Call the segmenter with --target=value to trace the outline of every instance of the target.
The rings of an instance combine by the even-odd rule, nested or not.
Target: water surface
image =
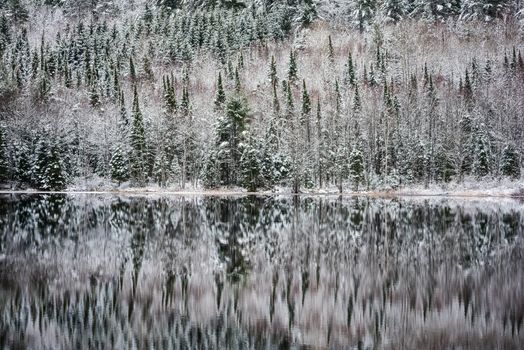
[[[405,199],[294,197],[119,196],[106,194],[50,195],[10,194],[0,196],[0,348],[71,349],[318,349],[388,348],[397,349],[485,348],[516,349],[524,348],[524,204],[514,201],[409,198]]]

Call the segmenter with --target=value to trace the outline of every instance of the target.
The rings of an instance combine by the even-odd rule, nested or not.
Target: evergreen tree
[[[302,25],[307,26],[312,23],[312,21],[316,18],[317,14],[316,6],[313,0],[303,0],[302,9],[301,21]]]
[[[272,86],[276,86],[278,82],[277,68],[274,56],[271,56],[271,61],[269,71],[269,75]]]
[[[7,181],[8,179],[8,170],[7,149],[7,145],[5,135],[4,128],[0,126],[0,184]]]
[[[136,76],[136,71],[133,58],[134,57],[130,56],[129,61],[129,75],[132,82],[136,81],[137,75]]]
[[[147,166],[148,162],[147,160],[148,152],[146,142],[145,131],[142,113],[140,109],[137,90],[135,85],[134,90],[134,94],[132,112],[132,121],[130,137],[131,152],[130,157],[130,174],[133,182],[138,185],[144,185],[147,174]]]
[[[500,169],[502,175],[515,179],[519,179],[521,175],[521,170],[520,157],[516,148],[512,143],[507,143],[503,149],[501,162]]]
[[[292,49],[290,52],[288,68],[288,80],[291,82],[295,81],[298,77],[298,72],[295,54],[294,53]]]
[[[16,179],[22,184],[27,185],[31,185],[33,182],[33,172],[31,158],[29,149],[27,146],[26,142],[21,142],[18,146],[16,152]]]
[[[220,184],[225,185],[237,185],[239,176],[238,171],[241,155],[240,144],[243,138],[243,133],[245,129],[249,109],[246,102],[242,98],[235,96],[228,101],[225,115],[219,117],[217,128],[217,138],[218,153],[217,157],[220,169]]]
[[[262,185],[263,181],[261,170],[261,164],[258,144],[252,136],[249,135],[245,137],[247,139],[242,150],[242,154],[240,162],[241,164],[241,183],[244,188],[251,192],[255,192]]]
[[[353,60],[351,52],[349,52],[348,56],[348,60],[346,66],[346,82],[353,86],[356,84],[355,67],[354,68]]]
[[[63,172],[62,163],[60,157],[61,153],[56,145],[51,146],[51,151],[46,171],[47,179],[46,188],[53,191],[57,191],[65,189],[66,185],[66,180]]]
[[[380,9],[382,14],[387,22],[397,22],[403,19],[407,12],[406,4],[404,0],[384,0]]]
[[[352,5],[352,7],[350,15],[353,22],[359,29],[360,32],[362,33],[367,25],[369,25],[373,19],[375,14],[376,4],[376,0],[355,0]]]
[[[462,19],[478,19],[488,21],[501,17],[504,13],[510,6],[510,2],[507,0],[463,0],[462,7],[461,15],[460,15]]]
[[[226,97],[223,86],[221,72],[219,72],[217,83],[217,87],[215,101],[215,107],[218,109],[222,108],[226,100]]]
[[[328,58],[333,65],[335,57],[334,53],[334,50],[332,42],[331,35],[329,35],[328,38]]]
[[[473,172],[478,178],[483,177],[489,174],[491,169],[491,152],[489,138],[487,131],[484,124],[481,124],[478,128],[475,137],[475,150],[473,168]]]
[[[236,94],[240,94],[241,92],[241,84],[238,70],[236,67],[235,72],[235,90]]]
[[[112,153],[112,156],[110,162],[111,174],[111,178],[116,181],[119,185],[123,182],[127,181],[129,178],[129,173],[128,162],[122,146],[123,145],[117,144]]]
[[[355,191],[358,191],[360,184],[364,182],[364,159],[361,148],[358,140],[353,146],[349,159],[349,170],[352,184]]]
[[[220,184],[220,175],[221,177],[220,170],[221,170],[218,157],[218,152],[214,149],[210,149],[212,150],[208,150],[204,163],[202,174],[203,183],[205,188],[217,188]]]
[[[171,165],[169,161],[165,147],[161,145],[158,150],[155,157],[153,173],[155,180],[158,184],[158,185],[162,187],[166,187],[171,177]]]
[[[59,191],[64,189],[66,185],[65,177],[63,173],[62,164],[60,157],[60,153],[56,145],[52,145],[42,138],[41,137],[38,143],[34,175],[35,173],[35,182],[39,189],[49,191]]]
[[[22,3],[21,0],[8,0],[8,9],[13,20],[18,23],[22,23],[27,21],[29,16],[28,10],[25,7]]]
[[[308,145],[311,139],[310,121],[311,109],[311,103],[309,95],[306,87],[306,83],[303,79],[302,100],[302,101],[301,123],[305,125],[306,135],[306,140]]]

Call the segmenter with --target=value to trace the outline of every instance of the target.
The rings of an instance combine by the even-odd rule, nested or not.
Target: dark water
[[[257,197],[121,197],[109,195],[0,195],[0,348],[93,349],[338,349],[363,348],[422,349],[468,348],[524,349],[524,205],[515,201],[412,199]]]

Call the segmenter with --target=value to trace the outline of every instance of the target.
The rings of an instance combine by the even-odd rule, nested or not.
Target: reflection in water
[[[0,348],[89,348],[184,349],[413,348],[520,348],[524,343],[524,205],[512,202],[406,199],[262,197],[121,197],[105,195],[3,195],[0,199]]]

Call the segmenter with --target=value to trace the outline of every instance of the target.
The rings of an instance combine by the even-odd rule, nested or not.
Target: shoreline
[[[235,189],[203,190],[169,190],[141,188],[133,188],[129,189],[87,190],[44,191],[31,189],[21,190],[0,190],[0,195],[11,194],[64,194],[68,195],[83,194],[104,195],[102,194],[121,195],[142,195],[183,196],[234,196],[238,197],[247,196],[290,196],[313,197],[374,197],[383,198],[406,197],[432,197],[455,198],[487,198],[524,199],[524,190],[520,188],[500,190],[495,189],[479,190],[457,190],[443,191],[404,189],[392,191],[382,191],[378,190],[374,191],[348,192],[339,193],[338,191],[314,191],[295,193],[288,191],[260,191],[252,192]]]

